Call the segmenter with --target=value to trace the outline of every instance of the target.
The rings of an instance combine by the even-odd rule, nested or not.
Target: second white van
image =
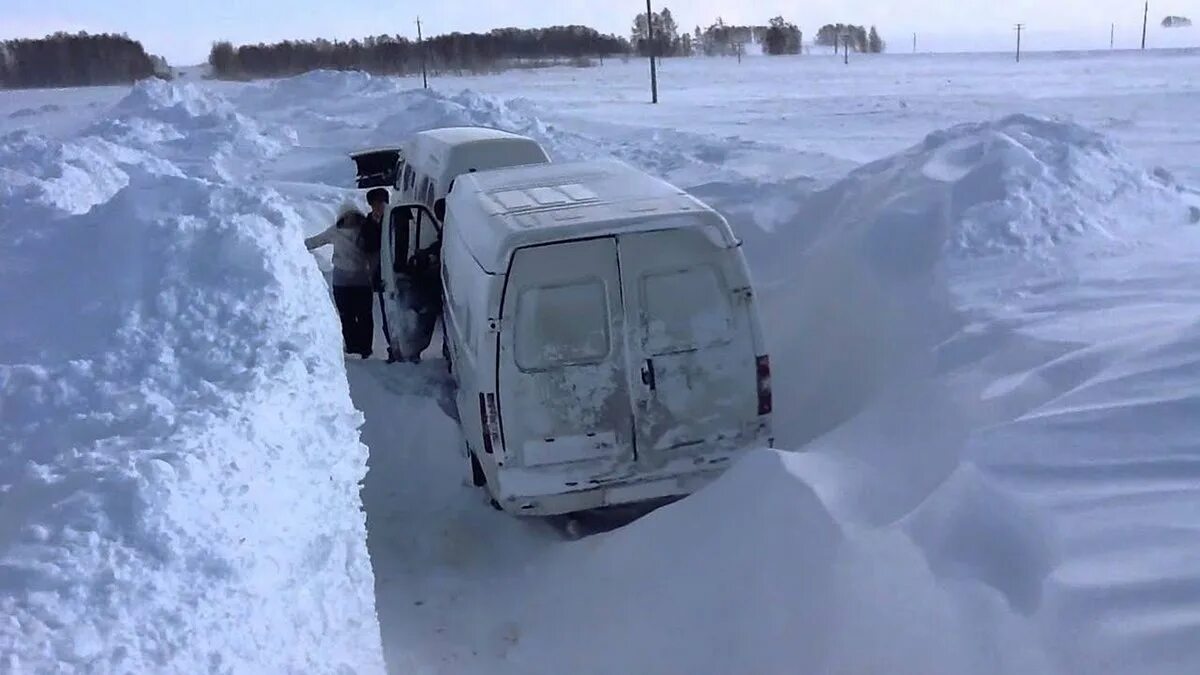
[[[402,147],[395,176],[397,189],[407,202],[420,202],[432,209],[437,200],[445,197],[456,177],[466,173],[513,166],[550,163],[549,156],[539,143],[531,138],[495,129],[480,127],[451,127],[418,132]]]
[[[429,302],[441,303],[434,293],[432,298],[427,291],[432,284],[413,278],[425,273],[420,257],[441,239],[441,215],[436,208],[458,176],[496,168],[549,163],[550,157],[534,139],[494,129],[478,127],[451,127],[418,132],[401,147],[373,149],[353,155],[358,166],[360,186],[367,179],[385,177],[393,181],[393,203],[421,204],[426,208],[391,209],[390,222],[384,232],[381,255],[384,322],[388,329],[389,353],[393,358],[409,359],[418,358],[433,329],[431,322],[436,315]],[[389,160],[393,168],[385,172]]]
[[[504,169],[460,175],[447,200],[441,247],[445,317],[467,468],[476,485],[485,486],[498,506],[512,513],[538,515],[570,513],[606,506],[688,494],[714,478],[746,449],[772,444],[770,368],[754,292],[740,244],[723,217],[682,190],[616,161],[597,161]]]

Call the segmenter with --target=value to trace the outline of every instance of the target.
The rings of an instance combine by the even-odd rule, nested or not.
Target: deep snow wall
[[[269,156],[277,144],[250,125],[232,125],[208,92],[154,82],[140,85],[112,112],[114,121],[60,142],[24,133],[0,138],[0,235],[8,244],[0,257],[0,473],[0,670],[7,672],[383,672],[383,663],[359,488],[366,471],[367,450],[357,436],[361,418],[349,399],[338,328],[323,280],[303,246],[299,218],[273,190],[223,186],[230,149],[252,147]],[[174,152],[192,159],[189,164],[163,160]],[[155,159],[139,148],[161,143]]]

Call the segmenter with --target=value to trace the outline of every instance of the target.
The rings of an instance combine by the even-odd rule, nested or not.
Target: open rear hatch
[[[375,148],[355,152],[350,154],[356,165],[356,181],[358,189],[365,189],[377,187],[393,187],[396,181],[398,164],[401,154],[401,148]]]

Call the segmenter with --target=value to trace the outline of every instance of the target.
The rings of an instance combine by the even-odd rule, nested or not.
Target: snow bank
[[[1015,114],[995,121],[962,125],[934,133],[906,152],[866,165],[804,204],[801,212],[816,229],[805,229],[808,237],[844,227],[859,228],[881,258],[907,258],[937,251],[940,243],[952,257],[969,258],[1004,253],[1044,254],[1060,243],[1075,240],[1128,242],[1153,234],[1154,226],[1187,222],[1188,213],[1178,188],[1161,172],[1150,173],[1133,163],[1105,137],[1073,123]]]
[[[530,137],[539,141],[555,161],[572,161],[603,158],[616,158],[683,185],[690,185],[722,178],[729,179],[738,175],[724,166],[727,160],[746,145],[736,140],[715,141],[711,138],[669,130],[639,131],[634,139],[610,138],[604,134],[586,135],[565,130],[543,120],[537,106],[524,99],[507,99],[470,90],[447,94],[433,90],[415,89],[400,92],[389,97],[388,109],[397,111],[383,118],[370,136],[373,143],[388,144],[401,142],[417,132],[441,127],[476,126],[495,128]]]
[[[743,171],[758,175],[765,171],[760,155],[765,146],[729,138],[719,139],[667,129],[637,129],[601,127],[584,133],[568,130],[545,120],[552,113],[526,99],[481,93],[471,89],[453,91],[413,88],[413,78],[373,76],[357,72],[320,71],[246,88],[235,97],[239,110],[264,118],[304,125],[307,141],[341,148],[336,157],[330,156],[318,166],[293,166],[311,163],[312,157],[299,156],[282,169],[290,179],[341,184],[337,177],[345,175],[344,148],[403,144],[415,133],[429,129],[459,126],[485,126],[528,136],[540,142],[554,160],[561,161],[615,157],[685,186],[740,178]]]
[[[355,99],[361,104],[362,99],[387,96],[411,87],[411,81],[394,77],[376,76],[360,71],[317,70],[260,84],[249,85],[247,95],[252,97],[256,104],[263,107],[287,107],[314,101],[331,101]]]
[[[259,165],[298,143],[298,133],[288,125],[266,127],[240,112],[231,102],[212,90],[195,85],[169,82],[151,78],[140,82],[110,110],[109,115],[92,126],[86,133],[166,157],[185,169],[188,174],[221,181],[245,180],[253,177]]]
[[[462,126],[484,126],[530,136],[542,140],[549,140],[550,128],[534,115],[514,108],[499,98],[466,90],[450,95],[433,90],[414,89],[400,92],[389,108],[395,111],[381,119],[372,136],[374,140],[392,142],[404,141],[417,132],[436,128]]]
[[[0,411],[0,671],[21,672],[382,672],[383,666],[359,491],[368,455],[356,432],[361,419],[349,400],[337,326],[322,279],[302,245],[296,216],[273,191],[217,186],[103,139],[85,137],[58,146],[29,135],[5,140],[0,226],[7,245],[0,262]],[[212,114],[207,102],[179,101],[173,124]],[[155,85],[132,95],[122,108],[144,110],[164,91]]]

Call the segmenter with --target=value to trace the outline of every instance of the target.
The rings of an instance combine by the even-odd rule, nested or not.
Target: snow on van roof
[[[492,140],[510,140],[515,139],[526,140],[525,137],[501,130],[483,127],[448,127],[419,132],[413,136],[420,142],[424,140],[442,144],[451,145]]]
[[[739,244],[727,222],[713,209],[677,187],[614,159],[569,163],[530,165],[461,175],[448,198],[448,227],[459,227],[463,237],[479,263],[490,273],[505,272],[512,250],[522,246],[583,237],[683,227],[703,228],[719,247],[732,247]]]
[[[395,152],[399,153],[402,149],[397,146],[377,146],[352,151],[348,154],[351,158],[355,158],[368,155]]]

